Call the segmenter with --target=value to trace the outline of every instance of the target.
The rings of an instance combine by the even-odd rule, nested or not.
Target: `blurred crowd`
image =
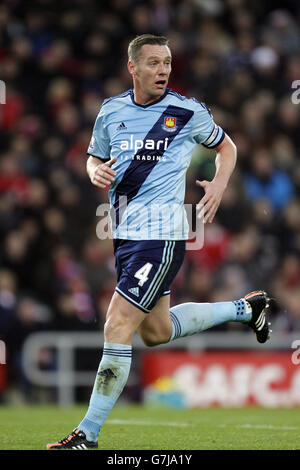
[[[217,123],[231,136],[238,148],[238,163],[215,220],[205,228],[205,247],[199,251],[188,251],[185,262],[173,285],[171,300],[173,304],[189,301],[215,301],[239,298],[251,290],[264,288],[277,300],[273,307],[273,330],[285,332],[300,330],[300,134],[299,129],[300,105],[292,101],[293,82],[300,79],[300,6],[297,0],[273,2],[242,0],[108,0],[38,1],[3,0],[0,6],[0,78],[6,84],[6,104],[0,104],[0,332],[5,339],[12,354],[19,351],[28,333],[38,330],[94,330],[103,326],[105,313],[115,285],[114,263],[111,240],[99,240],[96,234],[98,204],[108,201],[106,192],[92,186],[86,173],[86,152],[95,118],[104,98],[121,93],[132,86],[126,67],[128,42],[137,35],[148,32],[169,37],[173,56],[173,70],[169,86],[183,95],[195,97],[209,106]],[[195,183],[195,179],[212,179],[214,172],[214,153],[200,146],[195,150],[187,178],[186,203],[197,203],[202,195]],[[244,326],[231,324],[221,327],[230,330]]]

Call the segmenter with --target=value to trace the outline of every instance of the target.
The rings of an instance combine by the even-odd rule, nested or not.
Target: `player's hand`
[[[96,186],[103,189],[108,187],[112,184],[111,183],[115,181],[115,177],[117,173],[111,168],[112,164],[116,162],[117,158],[115,157],[113,158],[107,162],[103,163],[101,163],[97,166],[95,168],[91,175],[91,182]]]
[[[205,180],[203,181],[196,180],[196,184],[204,189],[205,193],[203,197],[199,202],[196,207],[199,211],[198,218],[203,218],[204,222],[205,223],[209,222],[210,223],[212,222],[219,206],[222,198],[225,187],[222,186],[217,182],[213,180],[209,182]]]

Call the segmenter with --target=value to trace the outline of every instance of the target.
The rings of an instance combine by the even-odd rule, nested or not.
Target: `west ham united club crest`
[[[164,122],[164,123],[162,126],[162,127],[165,131],[170,132],[176,131],[177,127],[176,126],[176,118],[174,117],[165,117]]]

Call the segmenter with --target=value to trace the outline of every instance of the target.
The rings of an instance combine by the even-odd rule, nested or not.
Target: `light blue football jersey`
[[[120,95],[106,99],[103,103],[96,119],[87,153],[104,161],[116,157],[117,161],[112,166],[117,175],[109,190],[110,212],[110,219],[113,238],[136,240],[187,240],[189,235],[189,226],[184,206],[186,172],[189,166],[193,150],[196,144],[201,144],[211,149],[219,145],[225,137],[224,131],[215,123],[207,106],[193,98],[187,98],[167,88],[162,98],[148,105],[138,105],[135,101],[132,89]]]

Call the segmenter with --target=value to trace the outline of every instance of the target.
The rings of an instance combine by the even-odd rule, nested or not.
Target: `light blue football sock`
[[[99,367],[90,400],[89,407],[85,416],[77,427],[85,433],[87,441],[96,441],[101,427],[115,404],[127,381],[130,371],[132,352],[132,346],[113,343],[104,343],[103,354]]]
[[[177,338],[192,335],[228,321],[234,321],[247,322],[251,320],[252,315],[250,305],[245,301],[241,299],[231,302],[201,303],[186,303],[175,306],[171,308],[170,313],[172,324],[172,333],[169,342]]]

